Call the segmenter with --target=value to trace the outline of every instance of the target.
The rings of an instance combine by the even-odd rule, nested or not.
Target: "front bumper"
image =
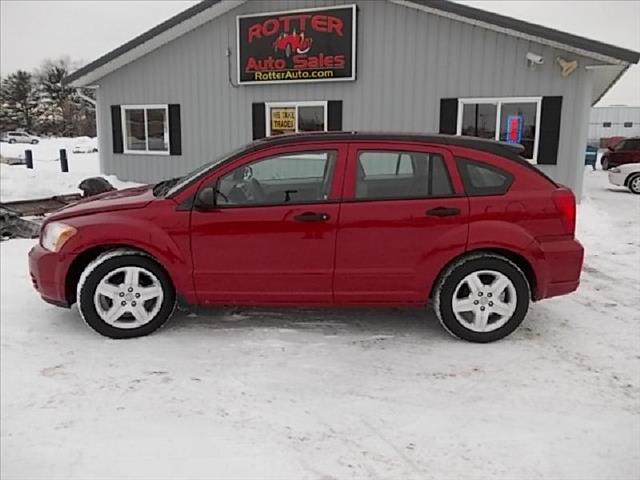
[[[625,186],[624,184],[626,177],[626,175],[622,173],[616,173],[609,171],[608,174],[608,178],[610,183],[617,186]]]
[[[40,244],[36,244],[29,252],[29,267],[32,283],[34,287],[45,301],[54,305],[68,308],[70,306],[66,296],[65,285],[65,281],[68,264],[60,254],[45,250]]]

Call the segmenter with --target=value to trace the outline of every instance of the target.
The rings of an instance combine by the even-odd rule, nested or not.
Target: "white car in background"
[[[629,163],[608,169],[609,182],[614,185],[627,187],[633,193],[640,194],[640,163]]]
[[[13,144],[14,143],[19,143],[38,144],[40,140],[38,137],[29,134],[25,132],[10,131],[0,135],[0,141],[1,141]]]

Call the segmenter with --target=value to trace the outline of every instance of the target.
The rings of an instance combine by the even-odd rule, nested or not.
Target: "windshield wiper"
[[[179,182],[182,177],[175,177],[175,178],[164,180],[156,184],[153,188],[153,192],[154,196],[159,197],[164,195],[175,185]]]

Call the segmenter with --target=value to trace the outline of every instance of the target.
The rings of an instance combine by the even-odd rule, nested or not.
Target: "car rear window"
[[[356,198],[364,200],[421,198],[453,195],[453,191],[446,166],[441,155],[424,152],[400,151],[360,151],[357,162]]]
[[[465,191],[468,195],[476,196],[481,195],[500,195],[506,193],[511,185],[513,180],[512,175],[505,171],[493,166],[484,163],[462,158],[456,158],[456,162],[464,185]]]

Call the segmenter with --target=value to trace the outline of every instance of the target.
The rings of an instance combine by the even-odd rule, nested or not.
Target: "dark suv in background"
[[[640,137],[633,137],[622,140],[614,147],[609,147],[609,151],[605,152],[602,156],[601,160],[602,168],[605,170],[624,164],[635,163],[640,163]]]

